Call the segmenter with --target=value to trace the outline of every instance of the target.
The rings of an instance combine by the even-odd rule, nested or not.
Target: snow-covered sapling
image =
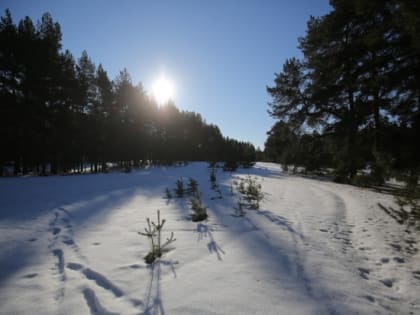
[[[160,220],[160,212],[158,209],[157,214],[157,224],[148,218],[147,219],[147,226],[144,230],[146,232],[138,232],[138,234],[145,236],[149,239],[150,243],[150,247],[151,249],[149,253],[144,257],[146,263],[153,263],[155,259],[162,256],[163,251],[168,245],[176,240],[174,236],[173,232],[171,232],[171,236],[166,239],[165,243],[162,244],[161,239],[161,235],[162,229],[166,221],[166,219]]]

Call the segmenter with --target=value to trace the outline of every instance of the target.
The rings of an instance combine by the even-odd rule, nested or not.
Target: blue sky
[[[174,81],[176,92],[174,100],[179,109],[199,112],[207,122],[218,125],[224,135],[240,140],[249,141],[262,148],[268,131],[275,122],[267,113],[269,98],[265,86],[273,84],[274,73],[281,71],[285,58],[302,56],[297,48],[299,36],[305,35],[306,23],[310,15],[319,16],[331,11],[328,0],[254,0],[176,1],[80,0],[1,0],[0,7],[3,16],[5,8],[10,8],[15,22],[27,15],[36,21],[45,12],[50,12],[55,20],[61,24],[63,35],[63,48],[70,50],[77,59],[85,49],[96,64],[102,63],[112,80],[124,68],[128,69],[135,84],[141,82],[146,90],[150,92],[154,80],[163,72]]]

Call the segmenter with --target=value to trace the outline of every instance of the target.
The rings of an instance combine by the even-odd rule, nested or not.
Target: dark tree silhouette
[[[14,174],[25,174],[29,172],[41,174],[55,173],[84,172],[87,168],[94,172],[107,170],[108,163],[129,169],[146,164],[169,164],[179,161],[209,161],[234,160],[246,164],[255,160],[255,148],[250,144],[224,138],[217,126],[207,124],[198,113],[180,111],[172,102],[160,108],[153,99],[149,97],[141,84],[134,86],[127,70],[122,70],[113,82],[101,64],[97,67],[85,50],[76,62],[70,51],[62,51],[60,25],[52,20],[51,14],[45,13],[35,27],[29,16],[14,25],[10,11],[6,10],[0,21],[0,114],[1,149],[0,164],[3,171],[12,166]]]
[[[419,133],[420,73],[420,50],[418,37],[413,32],[419,29],[420,21],[419,8],[414,2],[398,0],[374,1],[331,1],[332,11],[321,17],[311,17],[308,22],[306,35],[298,40],[304,56],[303,61],[293,58],[286,61],[281,72],[275,76],[274,86],[266,88],[272,97],[270,114],[288,125],[277,125],[270,131],[266,146],[267,156],[287,163],[290,153],[295,157],[293,163],[310,168],[325,166],[334,167],[338,178],[350,182],[360,170],[369,168],[372,182],[381,183],[390,171],[407,172],[418,177],[420,162],[419,149],[415,140]],[[326,161],[322,163],[316,163],[303,157],[307,152],[311,152],[311,148],[316,149]],[[296,150],[295,146],[284,146],[296,135],[304,150]],[[293,137],[285,132],[285,128],[295,131]]]

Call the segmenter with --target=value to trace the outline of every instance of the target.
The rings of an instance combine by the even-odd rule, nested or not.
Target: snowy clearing
[[[217,172],[217,181],[222,197],[210,188],[209,171],[206,163],[193,163],[184,167],[157,167],[130,173],[14,178],[0,178],[0,314],[356,314],[420,314],[420,260],[418,235],[406,232],[406,226],[398,224],[377,206],[378,201],[387,206],[394,205],[393,196],[345,185],[288,175],[276,164],[259,163],[253,168],[231,173]],[[175,181],[181,177],[198,179],[203,202],[208,208],[208,221],[192,222],[187,198],[165,200],[165,188],[174,188]],[[143,257],[150,251],[147,239],[137,233],[146,227],[146,218],[156,219],[157,209],[167,221],[162,232],[165,238],[173,231],[176,239],[169,251],[152,265],[145,264]],[[232,216],[239,196],[231,193],[232,182],[249,174],[257,179],[265,196],[258,210],[247,210],[244,217]]]

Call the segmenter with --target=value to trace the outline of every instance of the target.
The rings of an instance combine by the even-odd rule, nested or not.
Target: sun
[[[175,90],[173,82],[165,76],[163,75],[156,79],[152,87],[152,93],[158,104],[161,105],[168,103],[171,100],[173,100]]]

